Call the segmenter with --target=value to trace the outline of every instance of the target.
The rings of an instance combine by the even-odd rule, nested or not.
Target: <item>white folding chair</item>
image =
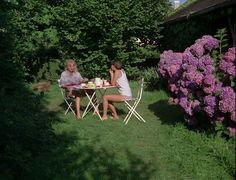
[[[66,90],[63,88],[62,87],[60,83],[60,79],[58,79],[58,83],[61,93],[62,96],[64,100],[67,105],[67,108],[65,112],[65,115],[70,111],[68,110],[72,111],[73,114],[76,115],[75,111],[73,110],[72,106],[74,102],[74,97],[67,97]]]
[[[137,107],[142,97],[144,84],[144,78],[143,78],[138,82],[139,86],[138,84],[138,90],[136,98],[132,98],[131,100],[126,100],[125,103],[126,107],[130,110],[129,111],[124,120],[124,121],[126,125],[129,121],[132,115],[133,115],[140,121],[146,122],[143,118],[136,110]]]

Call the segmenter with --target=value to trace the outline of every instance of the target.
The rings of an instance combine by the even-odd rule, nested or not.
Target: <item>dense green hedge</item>
[[[146,59],[151,59],[155,61],[159,56],[159,51],[158,47],[161,36],[160,32],[161,28],[160,23],[167,13],[170,6],[169,2],[165,0],[156,1],[146,0],[136,0],[132,1],[126,0],[112,0],[108,1],[104,0],[62,0],[58,1],[48,0],[16,0],[12,1],[3,1],[8,10],[9,15],[12,17],[8,27],[5,31],[11,33],[13,38],[14,48],[12,52],[14,62],[19,63],[22,67],[25,77],[29,80],[40,79],[41,72],[45,70],[45,64],[50,63],[60,65],[68,58],[74,58],[78,63],[78,68],[84,76],[90,77],[107,75],[107,68],[111,59],[118,58],[124,62],[125,66],[131,77],[135,77],[139,74],[139,70],[145,63]],[[138,37],[141,40],[142,46],[136,42]],[[48,78],[54,79],[53,76]]]

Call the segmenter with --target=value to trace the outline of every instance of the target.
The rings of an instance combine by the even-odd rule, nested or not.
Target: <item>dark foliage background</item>
[[[22,70],[22,74],[27,81],[46,79],[54,81],[58,78],[58,74],[62,71],[64,61],[69,58],[75,59],[78,63],[79,70],[84,76],[91,77],[100,76],[107,77],[107,70],[111,60],[115,58],[122,60],[131,79],[139,76],[139,71],[146,64],[156,64],[159,56],[159,48],[161,35],[160,32],[162,28],[159,24],[164,18],[168,11],[170,5],[167,0],[154,1],[148,0],[136,0],[132,1],[126,0],[112,0],[108,1],[102,0],[69,0],[65,1],[41,0],[16,0],[14,1],[4,1],[5,7],[11,17],[11,21],[7,30],[15,40],[14,51],[8,49],[12,55],[12,61],[20,66]],[[136,39],[140,39],[139,44]]]
[[[16,52],[17,39],[15,39],[16,35],[11,30],[13,27],[12,20],[13,22],[12,12],[8,11],[9,8],[14,8],[15,4],[1,2],[0,9],[0,41],[1,39],[0,48],[0,64],[1,68],[0,75],[0,113],[1,111],[0,120],[0,179],[14,179],[18,178],[20,179],[30,166],[29,163],[33,161],[34,157],[45,151],[48,144],[53,143],[53,135],[51,127],[51,119],[57,119],[54,115],[46,111],[44,107],[41,104],[39,97],[31,92],[29,88],[25,85],[24,80],[23,66],[16,59],[13,53]]]
[[[235,32],[235,21],[236,11],[235,7],[231,6],[226,6],[226,7],[210,11],[210,12],[193,17],[189,17],[189,18],[171,23],[164,23],[164,28],[162,32],[163,38],[161,39],[161,43],[163,50],[170,49],[174,51],[182,52],[187,47],[194,43],[195,40],[207,34],[214,36],[218,29],[226,28],[227,30],[229,42],[229,47],[233,47],[233,40],[232,33],[230,29],[230,23]]]

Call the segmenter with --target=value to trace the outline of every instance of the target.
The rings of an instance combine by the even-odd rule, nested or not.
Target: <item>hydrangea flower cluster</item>
[[[223,56],[221,61],[219,65],[219,67],[225,74],[229,76],[236,77],[236,57],[235,59],[236,52],[235,47],[233,48],[229,48],[228,52],[226,52]]]
[[[169,88],[173,95],[169,102],[180,105],[186,113],[186,121],[192,124],[197,123],[196,113],[203,112],[212,119],[212,121],[218,120],[228,125],[228,128],[231,134],[234,134],[236,129],[235,92],[233,88],[221,82],[215,74],[217,69],[214,65],[212,57],[210,55],[211,51],[219,46],[218,40],[207,34],[200,39],[196,40],[194,44],[186,49],[183,53],[176,53],[171,50],[165,51],[160,55],[159,70],[160,75],[168,80]],[[235,77],[235,48],[231,48],[221,57],[223,57],[219,64],[219,69],[227,75]]]

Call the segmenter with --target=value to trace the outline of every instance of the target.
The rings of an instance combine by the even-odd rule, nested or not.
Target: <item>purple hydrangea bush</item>
[[[198,123],[196,116],[199,113],[203,113],[208,116],[211,122],[221,122],[226,125],[230,135],[235,135],[236,129],[235,90],[230,84],[228,79],[235,79],[236,71],[235,48],[229,48],[227,52],[222,55],[218,67],[215,67],[213,58],[211,56],[211,52],[215,49],[219,47],[219,41],[211,36],[207,35],[200,39],[196,40],[194,44],[186,49],[183,53],[176,53],[171,50],[165,51],[160,55],[159,69],[158,69],[161,76],[168,80],[168,86],[173,96],[168,101],[174,104],[177,104],[182,107],[186,115],[186,120],[188,123],[193,125]],[[218,72],[216,71],[221,71],[224,75],[223,79],[217,76]]]

